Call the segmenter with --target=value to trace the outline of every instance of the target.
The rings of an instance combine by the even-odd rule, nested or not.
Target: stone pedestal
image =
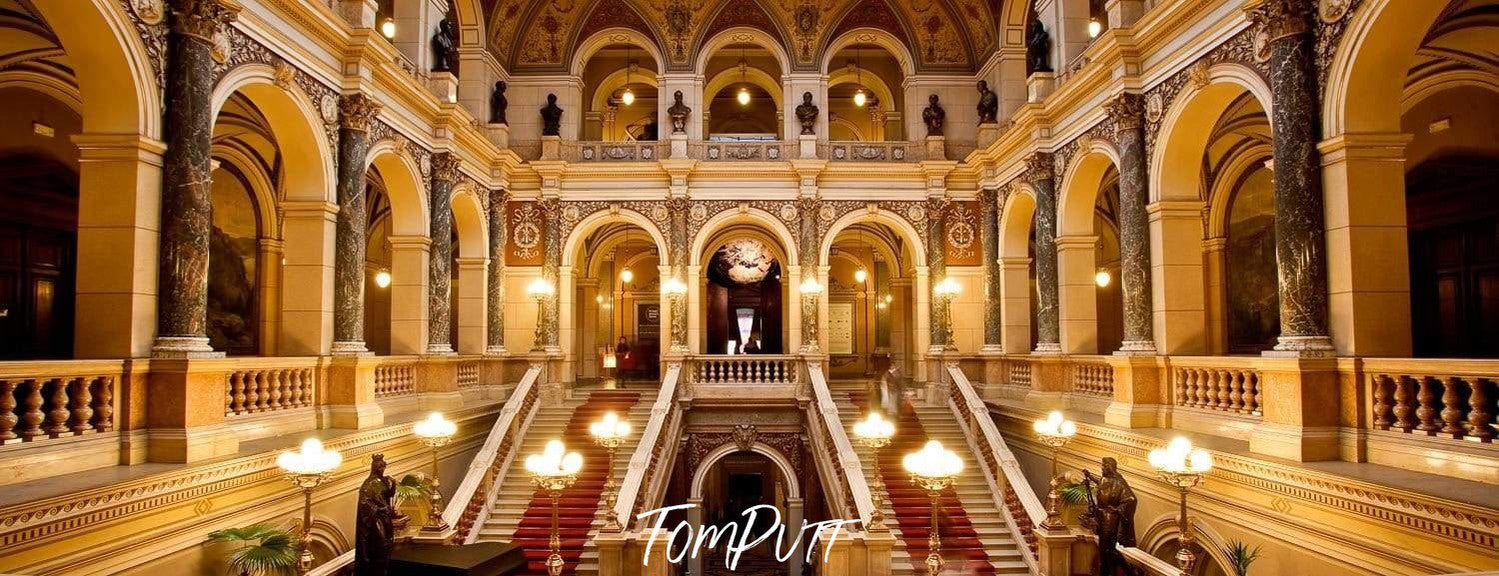
[[[428,87],[439,100],[444,103],[456,103],[458,100],[458,80],[457,76],[450,72],[431,72],[428,81]]]
[[[864,538],[866,550],[865,567],[865,575],[870,576],[891,576],[891,553],[896,540],[889,531],[877,532],[866,532]]]
[[[995,142],[999,138],[1001,131],[999,123],[982,123],[978,125],[977,138],[977,146],[980,150],[986,148]]]
[[[157,358],[152,360],[147,389],[146,423],[148,430],[147,458],[149,462],[182,463],[194,462],[236,453],[240,442],[225,426],[226,399],[225,378],[233,366],[233,361],[221,359],[171,359]]]
[[[487,123],[484,129],[485,134],[490,141],[499,148],[505,149],[509,149],[510,128],[508,124],[498,123]]]
[[[626,571],[624,547],[626,542],[623,534],[600,531],[594,539],[598,552],[598,576],[624,576]]]
[[[377,24],[378,4],[377,0],[338,0],[337,6],[339,14],[352,28],[374,28]]]
[[[1072,576],[1075,572],[1072,565],[1072,546],[1076,539],[1070,528],[1047,528],[1043,526],[1037,526],[1034,531],[1037,538],[1037,561],[1039,572],[1042,576]],[[1089,571],[1083,570],[1084,574]]]
[[[830,542],[832,534],[827,534],[819,540],[823,547],[819,556],[811,560],[817,567],[816,573],[823,576],[855,576],[851,560],[851,550],[850,539],[845,535]],[[799,563],[800,558],[793,558],[792,561]]]
[[[1155,427],[1159,425],[1158,409],[1164,400],[1163,390],[1166,380],[1163,368],[1155,356],[1117,355],[1108,360],[1113,370],[1114,390],[1113,400],[1106,409],[1104,415],[1106,424],[1127,428]]]
[[[926,150],[926,160],[946,160],[945,140],[945,136],[935,135],[937,136],[927,136],[925,140]]]
[[[1262,423],[1254,429],[1249,438],[1249,447],[1252,452],[1297,461],[1333,460],[1339,458],[1339,384],[1335,358],[1266,358],[1259,361],[1261,369],[1260,396],[1264,414]]]
[[[558,160],[560,157],[560,136],[542,136],[541,139],[542,148],[541,157],[542,160]]]
[[[670,137],[670,159],[686,159],[688,156],[688,138],[686,134],[672,134]]]
[[[1107,16],[1110,30],[1126,27],[1132,27],[1145,11],[1144,0],[1106,0],[1104,6]]]
[[[425,530],[419,530],[411,536],[412,542],[419,544],[427,544],[438,545],[449,544],[449,542],[457,533],[455,528],[449,527],[448,529],[437,532],[432,532]],[[412,521],[416,522],[422,519],[413,518]]]
[[[813,159],[817,158],[817,137],[814,135],[804,135],[798,136],[799,150],[798,157],[804,159]]]
[[[327,373],[327,389],[324,395],[328,406],[329,426],[336,428],[363,429],[382,425],[384,421],[383,409],[375,402],[375,369],[380,363],[379,359],[367,356],[334,357]]]
[[[1031,359],[1031,388],[1025,398],[1025,404],[1029,407],[1040,410],[1051,410],[1063,408],[1063,393],[1069,389],[1068,368],[1059,355],[1033,355]]]
[[[457,387],[457,358],[452,356],[439,355],[424,357],[417,367],[417,377],[416,390],[420,395],[419,407],[425,411],[446,411],[455,410],[462,407],[462,396]]]
[[[1051,72],[1037,72],[1031,74],[1027,80],[1027,88],[1028,102],[1033,103],[1039,103],[1049,96],[1053,92],[1055,85],[1055,74]]]

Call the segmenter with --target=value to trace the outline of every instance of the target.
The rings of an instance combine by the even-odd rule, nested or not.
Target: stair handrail
[[[618,490],[614,513],[621,524],[627,526],[632,523],[636,501],[645,483],[653,457],[670,416],[675,407],[676,390],[682,369],[682,363],[669,363],[662,379],[662,384],[655,402],[652,406],[649,419],[629,462],[625,476]]]
[[[1152,555],[1137,547],[1127,547],[1116,543],[1116,548],[1120,552],[1127,564],[1142,569],[1148,576],[1177,576],[1183,572],[1168,562]]]
[[[847,435],[836,404],[833,399],[820,363],[808,362],[806,366],[811,384],[813,396],[813,408],[821,419],[827,433],[831,438],[836,456],[841,464],[842,471],[847,481],[846,488],[852,492],[851,497],[860,519],[864,526],[869,526],[873,513],[873,501],[860,459]]]
[[[948,363],[946,367],[950,378],[949,406],[973,449],[979,457],[977,463],[984,471],[985,481],[989,483],[996,507],[1001,513],[1020,546],[1023,560],[1034,574],[1040,573],[1035,527],[1045,520],[1045,511],[1020,468],[1019,463],[1004,441],[988,412],[986,406],[956,363]],[[1006,499],[1011,493],[1019,501],[1026,518],[1016,518]],[[1003,473],[1003,485],[1000,477]]]
[[[492,473],[499,450],[509,435],[517,428],[514,424],[519,417],[524,421],[523,409],[535,408],[536,384],[543,368],[542,364],[532,364],[523,376],[502,408],[484,443],[474,457],[462,481],[446,505],[442,517],[451,526],[458,526],[463,513],[469,508],[472,500],[486,495],[481,493],[480,488],[487,480],[492,481]]]

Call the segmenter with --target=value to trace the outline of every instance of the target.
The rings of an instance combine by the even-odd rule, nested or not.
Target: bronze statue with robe
[[[385,576],[388,571],[391,552],[394,546],[397,512],[394,506],[396,483],[391,477],[385,475],[386,465],[382,454],[375,454],[372,459],[370,474],[359,488],[356,518],[355,576]]]
[[[941,106],[939,102],[939,96],[934,93],[929,96],[929,104],[923,111],[922,118],[927,130],[927,136],[942,136],[944,133],[945,111]]]
[[[438,31],[431,37],[431,43],[434,59],[431,71],[436,72],[451,72],[456,73],[458,67],[457,36],[452,21],[444,17],[439,23]]]
[[[1099,574],[1105,576],[1118,576],[1120,570],[1133,576],[1139,572],[1127,564],[1115,545],[1133,547],[1137,545],[1134,522],[1137,500],[1132,490],[1118,469],[1116,459],[1108,456],[1102,460],[1101,478],[1084,469],[1085,480],[1095,485],[1096,498],[1088,511],[1095,516],[1099,551]]]
[[[977,107],[978,116],[980,124],[997,123],[997,117],[999,104],[997,96],[995,92],[991,90],[985,80],[980,80],[977,84],[977,88],[979,95]]]

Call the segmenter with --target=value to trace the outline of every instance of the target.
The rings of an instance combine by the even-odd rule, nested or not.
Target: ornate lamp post
[[[555,294],[556,288],[553,284],[544,278],[538,278],[528,285],[527,292],[537,303],[538,309],[534,335],[533,352],[544,352],[548,343],[545,317],[547,300]]]
[[[953,278],[949,277],[939,282],[933,289],[934,293],[939,300],[942,307],[944,321],[942,326],[944,339],[943,351],[957,351],[954,339],[953,319],[951,307],[952,301],[961,291],[960,285]]]
[[[802,353],[815,353],[819,351],[818,322],[819,294],[823,291],[823,287],[813,275],[808,275],[800,285],[803,309],[803,340]]]
[[[278,456],[277,464],[285,473],[287,479],[303,491],[304,498],[303,517],[298,539],[299,559],[297,574],[304,574],[311,570],[314,560],[310,547],[312,493],[315,488],[329,478],[331,472],[341,464],[341,456],[337,451],[326,450],[318,439],[309,438],[303,442],[299,451],[284,451]]]
[[[616,451],[633,430],[629,422],[620,419],[613,411],[606,413],[601,421],[590,424],[590,433],[597,445],[607,450],[605,497],[606,509],[604,531],[617,532],[623,529],[617,518],[614,510],[616,503],[618,487],[615,482],[614,465]]]
[[[420,438],[424,445],[431,449],[432,459],[432,474],[429,489],[430,505],[426,522],[420,531],[431,533],[440,533],[449,529],[449,525],[443,520],[441,512],[441,500],[438,464],[438,450],[449,442],[456,432],[456,423],[446,420],[439,412],[432,412],[427,419],[413,423],[413,433]]]
[[[1040,441],[1051,448],[1051,466],[1047,514],[1043,527],[1050,529],[1065,528],[1060,511],[1060,478],[1057,472],[1059,450],[1075,435],[1077,430],[1076,423],[1065,419],[1060,411],[1052,411],[1046,419],[1035,421],[1033,427]]]
[[[911,475],[912,483],[926,490],[931,500],[931,520],[929,542],[929,553],[926,559],[928,576],[937,576],[945,566],[941,556],[941,541],[939,535],[938,513],[941,491],[953,485],[964,464],[957,454],[944,448],[941,443],[935,440],[929,440],[922,450],[906,455],[903,460],[903,466]]]
[[[883,496],[884,488],[880,466],[880,449],[888,446],[895,431],[894,424],[884,418],[877,412],[871,411],[867,417],[854,425],[853,430],[856,437],[866,446],[872,450],[874,466],[874,483],[871,487],[873,506],[870,522],[869,531],[887,531],[883,509]]]
[[[552,521],[549,544],[551,553],[546,562],[546,566],[550,576],[560,576],[564,563],[560,553],[559,510],[561,492],[575,483],[583,464],[581,455],[575,452],[567,452],[563,443],[559,440],[551,440],[542,453],[529,455],[525,461],[525,468],[532,476],[533,482],[536,487],[549,493],[552,503]]]
[[[1167,482],[1178,488],[1180,495],[1179,521],[1180,545],[1176,557],[1182,576],[1190,575],[1197,559],[1189,547],[1193,542],[1187,512],[1187,496],[1190,490],[1201,482],[1203,477],[1214,466],[1211,454],[1205,450],[1193,447],[1190,441],[1183,437],[1177,437],[1170,442],[1166,448],[1152,450],[1149,455],[1149,463]]]
[[[665,281],[661,286],[662,293],[667,296],[671,313],[671,338],[670,350],[675,353],[686,353],[688,349],[686,343],[686,307],[681,305],[688,291],[688,286],[680,279],[674,276]]]

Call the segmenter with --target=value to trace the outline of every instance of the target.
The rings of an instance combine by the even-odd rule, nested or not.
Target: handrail
[[[1016,458],[1004,441],[988,412],[987,406],[980,398],[956,363],[947,366],[952,382],[950,406],[969,440],[979,453],[978,464],[986,469],[984,476],[991,485],[991,493],[998,509],[1002,511],[1013,534],[1028,545],[1021,546],[1022,556],[1035,574],[1039,569],[1033,541],[1034,534],[1022,529],[1022,523],[1032,528],[1039,525],[1046,519],[1045,509],[1027,481]],[[1013,518],[1006,500],[1010,494],[1018,500],[1027,518]],[[999,486],[997,472],[1002,472],[1006,486]],[[999,470],[993,470],[991,466],[997,466]]]
[[[670,363],[662,379],[662,384],[655,402],[652,406],[649,420],[632,455],[624,478],[618,490],[615,508],[616,517],[622,524],[627,525],[631,522],[633,509],[650,467],[653,456],[670,414],[675,408],[675,394],[682,368],[681,363]]]
[[[341,572],[341,570],[353,564],[355,559],[355,552],[353,548],[308,571],[305,576],[335,576]]]
[[[1177,567],[1136,547],[1126,547],[1116,543],[1116,547],[1123,556],[1126,563],[1144,570],[1151,576],[1177,576],[1182,573]]]
[[[512,425],[524,405],[543,367],[538,364],[531,366],[519,382],[502,409],[484,443],[472,461],[461,483],[448,501],[442,517],[450,526],[456,526],[460,518],[493,466],[503,440],[512,429]]]
[[[852,492],[851,497],[863,525],[867,527],[873,515],[873,507],[872,498],[860,459],[846,433],[836,404],[833,400],[820,363],[808,362],[807,368],[812,387],[814,408],[831,438],[837,460],[847,481],[845,488]]]

